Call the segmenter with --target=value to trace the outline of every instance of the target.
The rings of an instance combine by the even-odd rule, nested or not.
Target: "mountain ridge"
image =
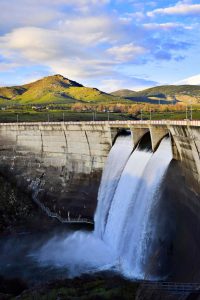
[[[190,101],[193,101],[193,103],[200,103],[200,85],[162,85],[164,86],[159,86],[153,87],[139,91],[126,90],[126,89],[116,91],[111,93],[113,95],[120,97],[120,94],[123,94],[123,98],[129,99],[134,101],[149,102],[155,102],[155,101],[163,103],[164,101],[167,102],[173,102],[173,101],[186,103],[190,103]]]
[[[45,77],[30,83],[19,86],[4,87],[0,87],[0,104],[3,105],[13,104],[22,105],[37,105],[60,104],[68,104],[70,105],[78,102],[85,103],[94,103],[92,104],[117,102],[124,103],[134,103],[139,102],[157,104],[194,103],[192,104],[200,103],[200,86],[196,85],[170,85],[158,86],[139,91],[134,91],[127,89],[118,90],[109,94],[95,88],[86,87],[75,81],[69,79],[59,74]]]
[[[44,104],[57,103],[61,104],[68,103],[85,102],[114,100],[116,98],[111,95],[101,91],[95,88],[86,87],[82,85],[59,74],[54,75],[45,77],[33,82],[19,86],[7,87],[0,87],[0,99],[9,101],[11,100],[16,102],[19,104]]]

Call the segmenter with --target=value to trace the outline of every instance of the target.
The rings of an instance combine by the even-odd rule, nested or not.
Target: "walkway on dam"
[[[125,121],[79,121],[73,122],[75,121],[63,122],[64,121],[58,122],[32,122],[4,123],[0,123],[0,126],[23,125],[58,125],[62,124],[67,125],[111,125],[109,126],[116,125],[122,126],[127,125],[129,126],[134,125],[158,125],[162,126],[163,125],[168,126],[172,125],[189,126],[199,126],[200,128],[200,121],[194,120],[193,121],[187,120],[146,120],[148,121],[142,120],[137,121],[133,120],[127,120]]]
[[[85,224],[94,225],[94,222],[91,220],[86,218],[82,218],[80,215],[78,218],[71,218],[69,214],[67,218],[62,218],[60,215],[55,212],[53,212],[47,207],[37,198],[38,192],[37,190],[35,193],[35,195],[33,195],[33,201],[41,208],[43,212],[47,214],[49,217],[57,219],[59,222],[67,224]]]

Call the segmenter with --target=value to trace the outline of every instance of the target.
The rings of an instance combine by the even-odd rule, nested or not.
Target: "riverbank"
[[[63,300],[73,299],[88,300],[113,299],[118,300],[124,300],[135,299],[136,294],[138,286],[138,283],[133,283],[122,278],[116,275],[110,274],[103,274],[99,275],[85,275],[81,277],[73,279],[67,279],[50,282],[46,284],[41,285],[32,289],[24,290],[17,298],[18,291],[12,287],[13,294],[8,295],[4,294],[1,299],[13,299],[26,300],[36,299],[45,300],[45,299],[52,300],[58,299]],[[21,282],[21,288],[25,287],[25,283]],[[10,281],[9,283],[13,285],[13,282]]]

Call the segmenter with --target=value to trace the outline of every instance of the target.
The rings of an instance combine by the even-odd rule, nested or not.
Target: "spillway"
[[[124,168],[120,168],[121,172],[120,179],[118,171],[116,181],[114,171],[112,174],[112,180],[110,180],[113,167],[109,163],[116,159],[121,146],[119,141],[117,147],[112,149],[104,172],[110,176],[105,179],[104,174],[99,195],[99,204],[96,215],[96,220],[107,220],[105,226],[104,233],[100,237],[112,248],[114,255],[119,257],[119,266],[123,274],[132,278],[143,279],[149,276],[147,273],[149,267],[148,256],[148,247],[154,238],[156,227],[154,223],[154,219],[151,215],[152,211],[158,203],[159,199],[158,197],[159,189],[166,171],[172,159],[171,142],[169,138],[164,138],[156,152],[152,153],[149,148],[140,150],[139,146],[129,157]],[[101,222],[96,222],[95,229],[99,233],[98,227]],[[101,204],[106,200],[107,205],[110,207],[108,212],[108,206]],[[123,157],[123,150],[119,155]],[[111,187],[113,183],[114,187]]]
[[[151,264],[149,260],[157,232],[158,225],[154,216],[157,207],[159,207],[159,191],[167,169],[172,159],[172,155],[171,142],[169,137],[164,138],[154,154],[150,148],[150,135],[146,145],[141,146],[141,144],[133,151],[132,135],[119,136],[111,150],[105,166],[99,190],[97,208],[95,216],[95,228],[94,232],[87,234],[83,232],[74,233],[64,239],[51,241],[41,249],[39,256],[40,263],[48,263],[62,266],[66,266],[70,269],[77,269],[81,272],[103,270],[113,268],[127,277],[137,279],[152,279],[151,272]]]
[[[102,238],[104,233],[106,223],[110,208],[111,204],[113,198],[120,178],[123,170],[133,150],[132,141],[132,135],[126,135],[124,136],[119,136],[116,141],[109,154],[103,173],[99,190],[98,197],[99,201],[98,202],[98,207],[97,211],[95,215],[95,232],[98,236]]]

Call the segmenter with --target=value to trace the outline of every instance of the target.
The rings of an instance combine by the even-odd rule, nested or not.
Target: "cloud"
[[[113,18],[101,15],[97,17],[93,16],[82,16],[77,19],[76,17],[70,17],[65,20],[61,20],[58,24],[58,30],[64,33],[66,37],[70,38],[74,43],[80,43],[87,46],[93,46],[97,44],[108,42],[111,43],[118,39],[120,35],[120,28]],[[116,32],[116,28],[118,29]]]
[[[0,7],[1,14],[0,23],[0,32],[7,32],[12,29],[22,27],[31,27],[29,26],[37,27],[41,27],[50,28],[54,26],[61,20],[66,20],[74,14],[75,19],[77,19],[78,21],[77,14],[84,13],[89,13],[90,11],[94,14],[97,9],[98,13],[102,7],[102,8],[111,1],[109,0],[78,0],[74,1],[70,0],[33,0],[35,1],[27,0],[9,0],[11,1],[4,0],[0,0]]]
[[[0,0],[0,8],[2,12],[0,20],[0,70],[8,74],[12,73],[13,78],[21,78],[31,71],[35,72],[39,67],[39,73],[43,76],[42,70],[46,70],[46,73],[62,73],[63,75],[86,84],[94,81],[98,87],[103,80],[115,80],[135,86],[140,86],[141,81],[133,84],[133,77],[123,77],[127,70],[128,74],[134,67],[140,75],[144,66],[150,70],[159,60],[159,65],[172,61],[181,60],[194,49],[198,34],[199,27],[198,22],[194,24],[184,23],[184,18],[178,21],[166,22],[161,14],[157,12],[158,2],[151,1],[128,0],[125,6],[123,0],[112,1],[108,0],[33,0],[9,0]],[[146,14],[147,9],[152,14],[158,16],[158,20],[151,22]],[[182,1],[177,3],[175,7],[183,5],[187,7],[193,5],[188,1]]]
[[[175,83],[175,84],[180,85],[200,85],[200,74],[194,76],[192,76],[184,79]]]
[[[89,77],[100,76],[107,74],[113,74],[114,72],[112,68],[117,64],[117,60],[110,61],[109,57],[107,56],[96,47],[96,44],[103,42],[98,34],[98,25],[95,31],[95,24],[93,27],[91,21],[84,25],[80,37],[78,34],[78,27],[73,28],[77,33],[75,41],[73,31],[69,32],[65,30],[55,30],[31,27],[21,28],[16,29],[0,38],[0,46],[2,57],[9,59],[11,61],[15,61],[16,64],[25,66],[29,65],[40,64],[50,68],[53,72],[60,73],[67,76],[71,76],[77,80]]]
[[[77,80],[86,78],[112,75],[116,73],[115,67],[121,64],[131,61],[146,52],[145,48],[139,45],[133,43],[125,43],[119,46],[115,44],[127,39],[127,34],[123,27],[117,22],[118,18],[109,17],[105,15],[99,15],[98,17],[81,15],[77,18],[73,14],[66,19],[61,19],[54,28],[30,27],[22,27],[14,29],[10,32],[0,36],[0,53],[4,58],[13,61],[18,65],[25,66],[39,64],[50,68],[52,72],[60,73]]]
[[[180,23],[174,22],[175,23],[171,22],[166,22],[168,23],[147,23],[143,24],[143,27],[148,30],[165,30],[167,31],[175,29],[181,29],[192,30],[193,28],[193,26],[189,25],[185,25]]]
[[[107,53],[111,55],[112,57],[116,59],[120,62],[127,62],[132,61],[138,56],[143,54],[147,52],[147,50],[143,47],[136,45],[132,43],[128,43],[130,44],[119,45],[121,46],[115,46],[111,48],[107,49]]]
[[[9,31],[14,28],[28,26],[44,26],[49,25],[57,19],[61,18],[62,14],[59,10],[55,10],[53,6],[46,5],[45,1],[43,0],[40,1],[18,0],[17,3],[11,3],[11,1],[1,0],[0,3],[0,9],[1,13],[0,24],[0,32],[4,33]]]
[[[125,16],[127,18],[130,20],[136,20],[138,22],[143,21],[141,20],[145,19],[145,14],[143,12],[139,11],[131,13],[126,13]]]
[[[159,83],[155,81],[150,80],[136,77],[121,77],[120,75],[120,78],[114,78],[103,80],[100,83],[100,88],[108,92],[113,92],[122,89],[129,89],[135,91],[140,90],[154,86],[159,85]]]
[[[152,17],[156,16],[157,15],[174,15],[191,16],[196,15],[196,16],[200,15],[200,4],[185,4],[181,2],[179,2],[174,6],[169,7],[165,8],[162,8],[156,9],[147,13],[147,16]]]
[[[64,55],[64,51],[73,52],[75,56],[79,51],[75,50],[71,45],[66,45],[63,39],[64,38],[63,34],[58,32],[54,30],[43,29],[41,28],[28,27],[16,29],[11,32],[0,38],[0,45],[2,49],[2,53],[6,56],[10,58],[14,58],[16,59],[20,57],[28,59],[32,61],[37,61],[42,60],[44,61],[54,59]]]
[[[3,72],[11,70],[19,66],[18,64],[14,63],[8,63],[0,62],[0,72]]]

